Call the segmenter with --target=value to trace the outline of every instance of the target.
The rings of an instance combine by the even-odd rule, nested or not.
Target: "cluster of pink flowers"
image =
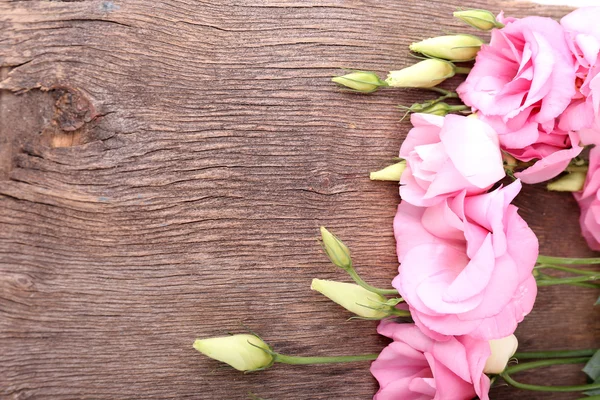
[[[464,103],[474,110],[476,118],[453,115],[444,117],[413,113],[413,128],[402,145],[399,156],[407,161],[400,180],[401,203],[393,223],[400,267],[393,284],[408,306],[415,324],[381,323],[378,332],[394,340],[373,364],[371,370],[381,385],[375,400],[400,399],[488,399],[489,382],[483,366],[491,353],[489,342],[509,336],[532,309],[537,293],[536,282],[532,274],[538,255],[538,239],[511,203],[521,189],[521,183],[538,183],[557,177],[583,149],[583,145],[600,144],[600,28],[595,21],[600,18],[600,8],[578,9],[557,22],[549,18],[529,17],[521,19],[497,17],[504,27],[492,31],[490,44],[481,46],[473,69],[457,91]],[[582,209],[581,220],[583,234],[592,249],[600,250],[600,147],[591,150],[589,169],[583,191],[574,194]],[[502,151],[529,165],[515,175],[518,179],[504,187],[499,183],[505,176]]]
[[[453,115],[442,117],[413,113],[412,122],[414,126],[401,147],[400,155],[407,163],[401,178],[400,194],[403,200],[399,206],[394,225],[400,269],[392,284],[407,302],[415,325],[404,325],[386,322],[379,327],[381,333],[395,340],[373,364],[371,370],[382,386],[375,400],[411,398],[469,399],[477,395],[482,399],[488,399],[489,379],[484,373],[483,366],[490,353],[489,341],[511,335],[520,321],[531,311],[538,290],[532,273],[538,254],[538,240],[511,203],[522,187],[520,181],[488,191],[505,176],[498,135],[488,124],[476,118]]]
[[[576,10],[562,18],[560,23],[548,18],[530,16],[521,19],[498,17],[507,26],[492,31],[490,45],[483,45],[477,56],[475,66],[465,81],[457,90],[462,100],[476,111],[479,118],[491,125],[498,134],[502,150],[524,162],[532,162],[531,166],[515,175],[525,183],[537,183],[551,179],[563,172],[573,158],[582,152],[583,146],[600,144],[600,27],[596,22],[600,17],[600,7],[589,7]],[[600,202],[597,198],[600,176],[594,178],[598,163],[594,155],[583,193],[574,194],[582,209],[581,224],[583,234],[592,250],[600,250]]]

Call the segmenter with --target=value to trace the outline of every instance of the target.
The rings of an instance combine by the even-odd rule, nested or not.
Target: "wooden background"
[[[449,32],[474,32],[449,17],[460,2],[413,0],[300,0],[26,1],[0,0],[0,339],[0,399],[245,399],[250,391],[266,399],[369,399],[377,389],[366,363],[311,367],[277,366],[263,373],[245,375],[220,366],[192,349],[193,339],[243,331],[241,322],[255,330],[283,354],[336,355],[379,351],[387,342],[376,334],[374,322],[345,322],[350,315],[309,289],[311,277],[348,280],[334,268],[316,244],[319,225],[327,226],[351,246],[359,272],[374,285],[387,285],[396,272],[392,221],[398,200],[396,184],[369,182],[367,172],[390,164],[410,126],[394,106],[428,98],[431,94],[419,90],[387,91],[366,97],[339,92],[328,80],[344,66],[383,72],[413,63],[406,48],[412,41]],[[517,330],[522,350],[600,347],[599,308],[591,306],[599,294],[588,288],[542,287],[534,311]],[[521,212],[539,236],[544,255],[583,256],[590,254],[579,234],[577,205],[568,194],[548,194],[540,187],[527,187],[517,200]],[[523,2],[473,0],[459,4],[522,16],[528,13],[558,17],[569,11],[564,8],[539,7]],[[585,380],[577,367],[562,367],[521,378],[574,385]],[[502,387],[492,390],[493,399],[576,399],[579,395],[535,395]]]

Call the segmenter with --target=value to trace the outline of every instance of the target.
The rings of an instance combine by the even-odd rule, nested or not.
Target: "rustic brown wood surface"
[[[192,349],[193,339],[244,331],[241,322],[256,331],[283,354],[338,355],[379,351],[387,342],[375,333],[376,322],[345,322],[350,315],[309,289],[311,278],[348,279],[331,265],[317,245],[318,227],[323,224],[342,237],[352,249],[359,272],[374,285],[386,286],[397,270],[391,223],[398,200],[397,185],[369,182],[367,172],[390,164],[410,126],[395,107],[432,96],[420,90],[388,91],[365,97],[340,92],[328,81],[342,66],[386,72],[412,63],[406,47],[418,39],[449,32],[474,32],[449,17],[459,2],[371,0],[109,1],[0,1],[0,350],[0,399],[246,399],[250,391],[266,399],[370,399],[377,389],[366,363],[313,367],[277,366],[265,372],[246,375],[221,367]],[[563,287],[541,287],[535,310],[517,330],[522,350],[600,347],[599,308],[592,306],[598,295],[594,290]],[[589,256],[579,232],[577,206],[568,194],[546,193],[542,187],[526,187],[517,200],[522,214],[539,235],[544,255]],[[558,17],[569,10],[496,0],[463,2],[459,5],[523,15],[527,13]],[[584,382],[578,366],[522,375],[524,380],[569,384]],[[493,399],[576,399],[576,394],[538,395],[502,387],[493,389]]]

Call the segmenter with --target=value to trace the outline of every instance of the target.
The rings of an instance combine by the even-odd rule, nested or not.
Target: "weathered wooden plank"
[[[385,344],[370,322],[344,322],[349,315],[309,290],[311,277],[345,279],[326,262],[315,241],[319,225],[327,225],[351,246],[360,272],[375,284],[384,285],[395,275],[396,265],[391,224],[398,198],[395,185],[368,182],[368,171],[386,165],[394,156],[410,125],[399,120],[396,104],[409,104],[428,95],[419,91],[389,92],[363,97],[340,93],[327,80],[343,66],[384,71],[410,64],[406,46],[419,38],[464,29],[448,17],[454,8],[441,2],[347,1],[145,1],[17,2],[0,0],[0,66],[4,67],[0,104],[0,392],[2,398],[166,398],[243,399],[249,391],[271,399],[365,399],[377,389],[366,364],[307,368],[282,365],[260,374],[242,375],[199,356],[191,347],[192,339],[243,330],[238,322],[251,326],[282,352],[305,354],[338,354],[379,351]],[[599,347],[600,327],[594,292],[582,289],[542,288],[535,312],[519,328],[522,349]],[[579,235],[576,203],[567,195],[545,193],[542,188],[528,187],[518,200],[524,216],[539,234],[544,253],[571,256],[590,254]],[[506,13],[558,16],[567,10],[503,2]],[[556,382],[575,383],[574,369],[555,371]],[[514,399],[515,391],[500,388],[493,391],[496,399]],[[571,395],[526,396],[522,398],[571,399]],[[469,6],[497,9],[491,2],[474,1]]]

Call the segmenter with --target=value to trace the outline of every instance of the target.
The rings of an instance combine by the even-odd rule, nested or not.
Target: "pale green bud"
[[[518,346],[518,341],[515,335],[510,335],[510,336],[500,339],[489,341],[491,351],[491,355],[487,360],[484,369],[484,373],[489,374],[499,374],[504,371],[511,357],[516,353]]]
[[[479,38],[475,36],[462,34],[456,35],[449,35],[430,38],[410,45],[410,50],[416,52],[432,57],[445,59],[452,61],[461,62],[473,60],[484,42]]]
[[[440,116],[444,116],[455,110],[455,108],[463,110],[465,106],[452,106],[444,102],[438,102],[424,109],[420,112],[422,113]]]
[[[270,350],[269,346],[258,337],[250,334],[239,334],[237,335],[204,339],[199,339],[195,341],[193,347],[200,352],[209,357],[227,364],[240,371],[252,371],[265,368],[271,366],[274,360],[272,355],[261,349]]]
[[[378,171],[372,172],[370,174],[370,180],[387,181],[394,181],[398,182],[402,174],[406,167],[406,162],[407,161],[403,160],[397,163],[386,167]]]
[[[334,235],[328,231],[325,227],[321,227],[320,230],[322,238],[322,245],[324,250],[333,264],[345,270],[348,270],[352,268],[352,261],[348,247]]]
[[[417,103],[415,103],[407,110],[414,113],[421,113],[440,116],[445,116],[452,112],[466,111],[468,107],[464,105],[457,105],[453,106],[444,102],[438,101],[433,102]]]
[[[384,318],[390,314],[385,311],[386,306],[387,299],[360,286],[355,284],[332,281],[327,280],[313,279],[311,289],[319,292],[327,297],[347,310],[359,316],[367,318]]]
[[[571,172],[552,182],[547,185],[547,189],[551,191],[576,192],[583,190],[584,185],[586,178],[586,172]]]
[[[495,28],[503,28],[504,24],[498,22],[494,14],[486,10],[476,9],[471,10],[459,11],[453,13],[454,17],[459,19],[475,28],[485,31],[491,30]]]
[[[451,63],[447,61],[436,59],[428,59],[398,71],[390,71],[386,80],[387,84],[392,87],[430,88],[435,86],[447,79],[455,75],[455,66]]]
[[[375,73],[371,72],[356,71],[345,75],[332,78],[332,81],[348,88],[363,93],[372,93],[382,86],[387,86],[387,84],[378,77]]]
[[[503,162],[503,166],[508,175],[514,177],[514,171],[519,165],[519,164],[518,160],[511,155],[503,151],[502,154]],[[476,114],[472,114],[468,117],[477,118]]]

